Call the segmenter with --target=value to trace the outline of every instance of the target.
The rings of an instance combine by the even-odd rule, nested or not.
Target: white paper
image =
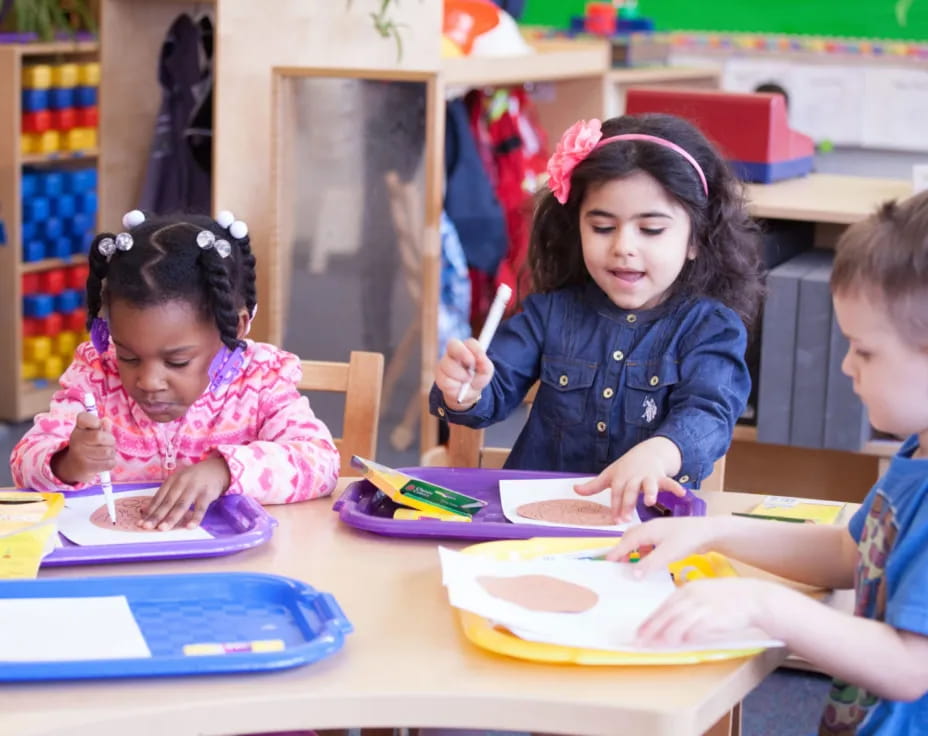
[[[668,571],[656,571],[639,580],[632,577],[633,564],[570,559],[538,559],[523,561],[502,561],[475,555],[467,555],[439,547],[443,579],[452,606],[472,612],[507,628],[516,635],[527,640],[585,648],[618,651],[690,651],[707,649],[706,642],[670,648],[643,648],[634,646],[637,628],[676,590]],[[526,575],[545,575],[590,588],[600,599],[590,610],[580,613],[549,613],[533,611],[491,595],[476,580],[483,575],[506,577]],[[781,645],[757,632],[747,632],[748,636],[731,636],[712,642],[711,649],[740,649]]]
[[[875,101],[864,106],[862,144],[867,147],[922,151],[928,149],[925,133],[925,121],[928,116],[928,71],[921,69],[885,67],[871,67],[864,71],[865,84],[862,99]]]
[[[591,496],[581,496],[573,490],[574,485],[584,482],[590,478],[574,478],[527,479],[515,480],[500,480],[499,485],[501,507],[506,518],[513,523],[528,524],[551,527],[571,527],[621,532],[631,526],[641,523],[637,510],[633,510],[632,521],[624,523],[604,526],[557,523],[531,519],[520,516],[517,511],[520,506],[538,501],[562,499],[591,501],[610,508],[611,490],[607,489]]]
[[[789,100],[789,116],[791,127],[819,141],[827,140],[836,145],[860,146],[863,140],[864,108],[864,95],[865,80],[863,68],[828,64],[796,65],[792,66],[791,75],[792,84]]]
[[[40,598],[0,599],[0,661],[61,661],[138,658],[151,657],[151,653],[123,595],[80,598]]]
[[[78,546],[85,546],[151,543],[211,539],[212,535],[200,526],[194,529],[181,528],[165,531],[125,531],[101,528],[90,522],[90,517],[93,512],[105,503],[102,495],[79,497],[66,497],[64,507],[57,518],[59,533]],[[139,496],[152,496],[158,489],[154,487],[145,489],[114,493],[115,499]]]

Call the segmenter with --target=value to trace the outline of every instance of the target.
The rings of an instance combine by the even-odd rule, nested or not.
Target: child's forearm
[[[766,601],[765,612],[757,623],[768,635],[784,641],[791,650],[835,677],[861,687],[882,698],[906,701],[918,699],[928,691],[928,637],[896,629],[882,622],[841,613],[798,592],[781,586],[771,586],[771,594]]]
[[[788,579],[825,588],[849,588],[853,586],[853,577],[857,556],[857,549],[853,539],[845,527],[786,523],[777,521],[731,517],[716,517],[711,521],[718,526],[712,548],[725,555]]]

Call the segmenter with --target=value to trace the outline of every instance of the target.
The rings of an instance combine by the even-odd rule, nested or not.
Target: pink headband
[[[594,150],[605,144],[616,141],[646,141],[668,148],[683,157],[695,170],[702,184],[704,192],[708,197],[708,185],[703,171],[693,156],[680,146],[666,139],[651,135],[632,133],[618,135],[602,139],[601,122],[598,118],[587,121],[579,121],[565,131],[547,165],[548,185],[558,202],[565,204],[569,196],[571,175],[574,168]]]

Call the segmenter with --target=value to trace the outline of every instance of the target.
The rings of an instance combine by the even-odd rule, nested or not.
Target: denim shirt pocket
[[[633,364],[629,363],[626,367],[625,383],[626,387],[624,403],[625,422],[636,427],[657,428],[664,419],[668,411],[669,397],[674,385],[679,382],[679,364],[673,360],[665,360]]]
[[[598,364],[568,358],[542,355],[540,379],[541,385],[535,401],[535,407],[544,416],[560,427],[579,423],[583,418],[590,396],[590,388],[594,383]]]

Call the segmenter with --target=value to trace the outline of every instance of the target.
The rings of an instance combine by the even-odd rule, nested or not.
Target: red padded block
[[[43,293],[52,294],[60,294],[66,287],[66,270],[62,268],[56,268],[43,271],[38,274],[39,278],[39,291]]]
[[[56,335],[64,329],[64,324],[63,315],[57,312],[53,312],[47,316],[35,320],[37,324],[40,335],[51,336]]]
[[[67,131],[77,126],[78,122],[77,112],[75,108],[70,107],[68,108],[56,109],[51,112],[52,124],[53,129],[61,131]]]
[[[27,273],[22,275],[21,282],[22,294],[27,295],[36,293],[40,291],[39,286],[39,273]]]
[[[89,106],[76,108],[76,126],[84,128],[97,128],[99,121],[98,109],[97,106]]]
[[[86,322],[87,316],[86,309],[80,308],[64,316],[64,329],[76,332],[83,332],[86,328]]]
[[[41,329],[40,320],[36,318],[31,318],[25,317],[23,320],[23,337],[33,337],[42,335]]]
[[[89,274],[89,266],[85,264],[77,265],[67,269],[66,278],[67,287],[72,289],[83,290],[86,288],[86,281]]]
[[[780,94],[723,92],[716,90],[664,87],[632,87],[626,92],[626,110],[627,114],[664,113],[679,116],[695,124],[715,144],[727,159],[746,162],[769,163],[814,156],[814,143],[811,138],[789,128],[784,98]]]
[[[50,110],[44,109],[36,111],[23,113],[22,118],[22,133],[40,133],[52,129],[52,116]]]

